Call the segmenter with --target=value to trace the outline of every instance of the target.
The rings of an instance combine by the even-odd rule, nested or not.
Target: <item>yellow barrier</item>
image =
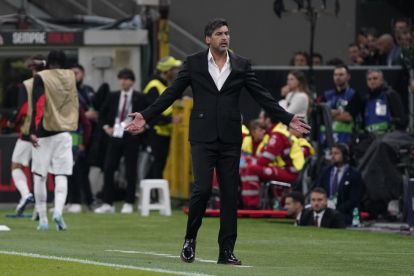
[[[192,99],[184,99],[175,102],[173,106],[173,116],[180,116],[181,120],[180,123],[173,124],[169,153],[165,169],[163,170],[164,178],[168,180],[170,185],[170,192],[172,197],[184,199],[188,199],[190,192],[190,185],[193,180],[190,147],[190,143],[188,142],[189,128],[189,119],[193,103]]]

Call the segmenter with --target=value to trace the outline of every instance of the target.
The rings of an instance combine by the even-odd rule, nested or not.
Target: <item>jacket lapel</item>
[[[205,51],[204,55],[201,56],[202,60],[201,61],[201,65],[202,71],[207,80],[208,80],[210,84],[217,93],[218,91],[218,90],[216,85],[214,81],[209,72],[208,67],[208,55],[209,49],[206,50],[208,51]]]

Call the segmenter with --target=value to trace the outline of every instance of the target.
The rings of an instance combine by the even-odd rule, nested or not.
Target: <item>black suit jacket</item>
[[[108,125],[111,127],[113,127],[115,123],[115,120],[118,114],[119,103],[120,99],[121,91],[116,91],[107,95],[106,99],[101,108],[99,112],[99,121],[101,126]],[[144,95],[136,91],[133,91],[132,100],[132,112],[140,112],[145,109],[148,105],[146,98]],[[125,131],[124,137],[128,136],[129,138],[130,134]],[[139,135],[135,136],[138,137]]]
[[[361,174],[352,166],[348,166],[347,170],[344,173],[339,183],[337,194],[337,200],[336,209],[344,215],[345,217],[346,224],[349,225],[352,223],[352,217],[353,209],[359,206],[363,186]],[[330,180],[332,171],[334,167],[332,166],[327,166],[323,171],[317,181],[316,186],[323,187],[330,195]]]
[[[327,228],[345,228],[345,223],[344,218],[341,213],[335,210],[330,208],[326,208],[323,216],[321,222],[320,227]],[[304,226],[312,226],[314,225],[314,221],[313,210],[309,208],[309,209],[304,210],[304,212],[301,218],[299,225]]]
[[[282,122],[288,125],[292,119],[293,115],[285,111],[278,104],[268,91],[257,81],[256,77],[251,68],[250,62],[246,59],[229,52],[231,68],[231,72],[221,90],[219,91],[208,71],[207,50],[188,57],[174,82],[150,107],[142,112],[143,116],[147,121],[160,113],[173,103],[176,99],[180,98],[186,87],[191,86],[193,93],[194,102],[190,120],[190,127],[189,140],[193,142],[212,142],[218,140],[227,143],[241,143],[241,114],[239,108],[239,97],[243,88],[246,88],[252,97],[268,112],[272,114]]]

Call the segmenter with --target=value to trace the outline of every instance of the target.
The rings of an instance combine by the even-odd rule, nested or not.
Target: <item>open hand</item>
[[[296,131],[305,136],[310,134],[311,127],[304,121],[304,116],[294,115],[288,127]]]
[[[124,129],[129,132],[133,134],[136,134],[143,131],[146,122],[141,113],[136,112],[134,113],[128,114],[129,117],[133,118],[133,119]]]

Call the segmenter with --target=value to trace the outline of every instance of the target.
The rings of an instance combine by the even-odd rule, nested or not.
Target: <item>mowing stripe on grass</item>
[[[109,263],[94,261],[83,259],[79,259],[68,257],[51,256],[47,255],[42,255],[34,253],[21,252],[11,251],[1,251],[0,249],[0,254],[9,255],[13,255],[27,257],[43,259],[54,260],[76,263],[85,264],[115,268],[120,268],[145,271],[153,272],[166,273],[179,275],[196,276],[211,276],[207,274],[192,272],[187,272],[175,271],[163,269],[155,269],[146,267],[142,267],[130,265],[125,265],[119,264]]]
[[[122,250],[112,249],[107,249],[106,252],[116,252],[128,254],[139,254],[155,256],[171,258],[180,258],[180,256],[175,256],[170,254],[162,253],[151,252],[141,251]],[[199,262],[212,263],[217,263],[217,261],[213,260],[203,259],[199,258],[194,259]],[[237,267],[246,268],[250,268],[254,266],[251,266],[242,265],[240,266],[235,266]]]

